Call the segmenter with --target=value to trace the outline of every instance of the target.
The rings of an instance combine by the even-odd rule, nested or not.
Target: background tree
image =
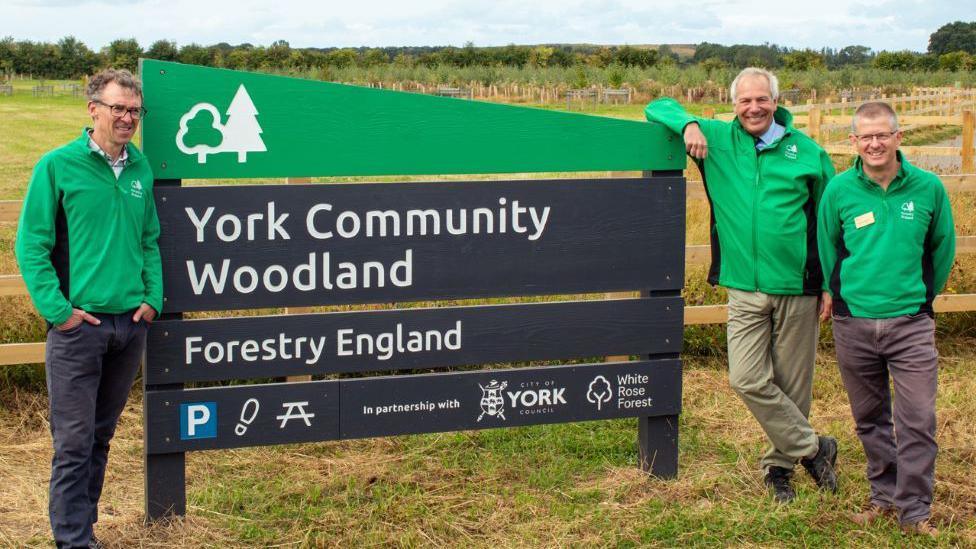
[[[950,53],[956,51],[962,51],[972,54],[976,54],[976,22],[965,22],[958,21],[941,26],[936,32],[930,35],[928,48],[928,52],[932,54],[941,54]]]
[[[871,50],[868,46],[854,45],[847,46],[839,51],[837,57],[838,57],[839,65],[843,66],[850,65],[861,65],[870,61],[871,57]]]
[[[178,59],[180,63],[208,66],[212,66],[212,61],[211,50],[203,46],[193,43],[182,46],[179,50]]]
[[[825,65],[823,55],[811,50],[808,49],[804,50],[799,50],[788,53],[783,56],[783,64],[787,69],[803,71],[817,68],[821,68]]]
[[[175,42],[174,41],[158,40],[151,44],[148,50],[146,50],[145,54],[147,58],[165,61],[179,61],[179,51]]]
[[[542,46],[537,46],[531,50],[529,58],[529,64],[534,67],[542,68],[549,66],[549,61],[555,51],[552,47]]]
[[[0,73],[10,73],[14,72],[16,49],[17,45],[12,37],[8,36],[0,39]]]
[[[92,73],[99,63],[98,57],[85,45],[72,36],[67,36],[58,42],[59,57],[55,77],[64,78],[79,78],[84,75]]]
[[[384,65],[388,63],[389,59],[386,54],[382,49],[372,48],[368,49],[362,57],[362,65],[366,67],[374,67]]]
[[[895,52],[882,51],[876,55],[872,63],[876,68],[901,71],[911,71],[915,66],[917,56],[911,52],[906,50]]]
[[[266,54],[265,62],[269,68],[285,68],[291,56],[291,48],[288,42],[284,40],[276,40],[268,48]]]
[[[128,39],[118,39],[113,41],[107,46],[103,52],[106,63],[110,67],[126,69],[134,73],[138,70],[138,59],[143,56],[143,50],[135,38]]]
[[[626,67],[637,67],[644,68],[653,66],[657,60],[658,54],[657,50],[641,49],[626,45],[617,49],[614,56],[617,63]]]
[[[658,57],[657,64],[670,65],[677,65],[680,60],[678,54],[674,52],[669,45],[665,44],[659,47],[657,51]]]
[[[344,49],[334,50],[326,54],[326,61],[328,65],[341,69],[353,66],[356,63],[357,57],[356,51],[345,47]]]
[[[19,42],[14,50],[14,56],[13,71],[19,74],[26,74],[32,77],[41,78],[52,78],[57,77],[58,67],[60,63],[60,53],[56,45],[39,42],[28,41]]]

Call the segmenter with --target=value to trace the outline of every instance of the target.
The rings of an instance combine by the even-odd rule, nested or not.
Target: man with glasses
[[[809,421],[818,332],[817,309],[823,278],[816,248],[816,204],[834,171],[828,155],[810,138],[794,129],[790,112],[777,106],[778,82],[774,75],[764,69],[746,68],[733,80],[730,91],[736,117],[731,123],[691,116],[674,100],[666,97],[650,103],[645,111],[648,120],[661,123],[683,137],[688,154],[695,159],[702,174],[711,208],[711,239],[712,261],[708,282],[726,287],[729,294],[728,344],[730,384],[760,424],[772,444],[761,460],[766,482],[778,502],[788,502],[796,497],[791,481],[796,463],[801,461],[820,489],[836,491],[835,462],[838,448],[835,438],[817,435]]]
[[[939,531],[929,523],[937,449],[935,404],[938,367],[932,301],[946,283],[954,260],[955,236],[951,207],[945,190],[938,176],[910,165],[899,150],[902,137],[894,111],[887,103],[871,102],[861,105],[854,114],[850,139],[858,154],[854,166],[833,179],[824,193],[819,211],[819,251],[827,283],[823,321],[832,313],[837,360],[866,458],[871,494],[867,507],[851,519],[864,526],[886,515],[896,515],[904,531],[935,537]],[[893,402],[888,378],[893,382],[897,397]]]
[[[130,142],[145,112],[140,84],[128,71],[108,69],[92,77],[87,89],[93,128],[86,128],[79,138],[44,155],[36,165],[26,193],[17,233],[16,252],[19,267],[35,306],[48,323],[45,361],[53,451],[48,513],[57,547],[100,547],[93,534],[111,440],[144,353],[147,326],[162,308],[161,262],[157,245],[159,226],[152,193],[153,174],[146,157]]]

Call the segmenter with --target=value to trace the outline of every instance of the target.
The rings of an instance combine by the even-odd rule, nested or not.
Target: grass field
[[[194,453],[187,455],[188,515],[185,520],[148,529],[142,525],[142,394],[134,390],[115,439],[97,533],[113,547],[366,546],[560,546],[669,547],[702,546],[788,547],[976,546],[976,398],[976,313],[941,315],[938,324],[942,362],[938,408],[939,454],[934,514],[944,533],[937,544],[904,538],[891,521],[862,530],[846,518],[868,498],[865,465],[825,328],[818,360],[812,419],[816,428],[840,439],[840,493],[820,494],[805,473],[797,476],[798,499],[788,507],[774,504],[766,495],[757,466],[765,436],[727,385],[723,327],[699,327],[686,329],[684,390],[678,480],[647,479],[636,467],[636,422],[626,420]],[[0,369],[0,546],[49,546],[47,506],[50,443],[42,369],[36,365]],[[0,199],[21,199],[33,164],[42,152],[76,137],[86,121],[81,98],[0,96],[0,118],[7,124],[0,140]],[[0,297],[0,342],[42,341],[43,326],[26,297]],[[707,288],[701,267],[687,272],[685,296],[689,304],[725,302],[724,290]],[[707,242],[707,211],[703,201],[690,201],[687,240],[694,244]],[[976,234],[973,195],[952,196],[958,234]],[[971,258],[958,259],[948,292],[976,292],[976,265]],[[14,228],[0,225],[0,274],[17,272],[12,251]],[[643,106],[600,107],[596,114],[641,119]]]

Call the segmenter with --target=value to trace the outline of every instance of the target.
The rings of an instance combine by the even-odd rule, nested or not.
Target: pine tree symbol
[[[223,141],[220,147],[221,152],[238,152],[238,163],[244,163],[248,152],[265,152],[267,149],[260,135],[263,131],[256,118],[258,112],[244,86],[240,85],[231,103],[226,112],[227,121],[223,128]]]

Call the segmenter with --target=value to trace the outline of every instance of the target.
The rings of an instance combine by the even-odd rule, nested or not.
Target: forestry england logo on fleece
[[[198,163],[203,164],[207,162],[207,156],[220,153],[236,153],[238,163],[246,163],[248,152],[266,152],[267,149],[261,136],[263,131],[257,120],[258,111],[243,84],[238,89],[225,113],[227,117],[226,122],[222,122],[220,112],[216,106],[210,103],[198,103],[190,108],[181,118],[179,130],[176,135],[176,144],[178,149],[185,154],[197,156]]]

